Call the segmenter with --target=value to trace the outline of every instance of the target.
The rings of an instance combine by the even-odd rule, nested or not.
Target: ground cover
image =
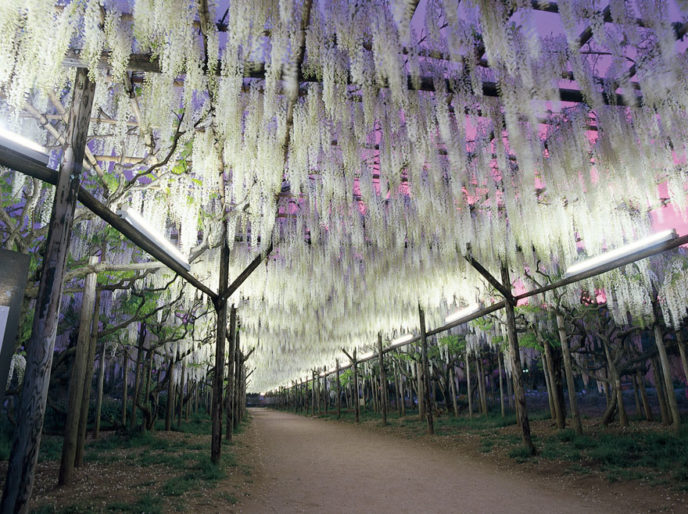
[[[76,479],[72,485],[60,488],[56,486],[62,440],[60,436],[43,436],[32,503],[32,512],[40,513],[93,512],[144,512],[149,513],[183,511],[218,510],[229,511],[243,494],[252,472],[247,455],[248,449],[241,438],[248,419],[239,428],[232,442],[224,442],[221,464],[215,465],[210,460],[210,419],[206,416],[196,416],[170,432],[159,430],[144,432],[106,432],[100,439],[87,442],[84,466],[77,470]],[[6,473],[9,440],[6,434],[0,441],[0,473]]]

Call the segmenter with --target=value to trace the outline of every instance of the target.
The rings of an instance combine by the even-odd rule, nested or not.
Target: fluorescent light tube
[[[48,150],[44,147],[33,141],[20,135],[0,127],[0,145],[4,146],[10,149],[44,165],[47,165],[49,158]]]
[[[616,249],[585,260],[571,266],[566,270],[565,278],[598,268],[618,259],[623,258],[658,245],[676,238],[677,234],[674,228],[656,233],[644,238]]]
[[[177,262],[189,272],[190,266],[187,260],[179,250],[169,241],[165,238],[153,232],[142,217],[136,211],[129,207],[124,207],[119,210],[118,214],[136,228],[154,244]]]
[[[392,347],[401,345],[410,341],[414,338],[413,334],[406,334],[394,339],[391,343]]]
[[[451,323],[460,319],[466,317],[479,311],[483,307],[479,304],[477,304],[472,306],[461,309],[453,313],[448,315],[445,319],[445,323]]]

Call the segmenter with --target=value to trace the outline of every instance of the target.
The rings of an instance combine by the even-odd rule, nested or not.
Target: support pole
[[[228,336],[229,342],[229,352],[228,367],[227,384],[225,393],[226,409],[226,425],[225,438],[228,442],[232,440],[233,426],[233,419],[232,396],[233,392],[232,387],[235,370],[233,355],[235,354],[236,340],[236,317],[237,309],[233,303],[230,310],[230,327]]]
[[[341,395],[340,372],[340,368],[338,359],[336,359],[336,380],[337,402],[336,404],[337,408],[337,419],[339,420],[341,417]]]
[[[383,425],[387,425],[387,403],[388,397],[386,373],[384,365],[384,359],[382,345],[382,335],[379,331],[378,336],[378,349],[380,385],[380,404],[382,415],[382,419]]]
[[[227,322],[226,300],[222,294],[227,287],[229,271],[229,248],[227,244],[227,224],[226,219],[223,223],[222,245],[220,258],[219,281],[219,298],[213,302],[216,312],[216,340],[215,363],[215,373],[213,381],[211,415],[212,422],[211,461],[216,464],[220,463],[222,446],[222,414],[223,386]]]
[[[429,434],[434,434],[434,422],[432,408],[433,406],[431,401],[430,392],[429,366],[428,359],[428,352],[424,312],[419,303],[418,307],[422,352],[422,381],[426,416],[427,420],[427,430]]]
[[[43,261],[43,265],[34,315],[31,337],[27,345],[27,363],[21,399],[0,509],[2,513],[24,512],[28,507],[28,502],[32,491],[47,399],[67,254],[82,171],[95,86],[88,78],[88,71],[84,68],[78,68],[74,82],[72,105],[70,111],[66,137],[67,145],[64,150],[55,195]]]
[[[580,435],[583,433],[582,424],[577,401],[570,349],[566,332],[563,316],[557,312],[556,319],[560,343],[561,345],[568,391],[569,405],[571,412],[573,425],[576,433]]]
[[[505,306],[507,322],[507,332],[510,349],[511,365],[517,416],[518,421],[522,431],[522,435],[523,443],[531,454],[535,455],[535,448],[532,441],[526,404],[525,390],[523,384],[523,374],[516,328],[514,306],[513,298],[505,298]],[[502,285],[509,286],[510,282],[508,269],[506,265],[502,263],[501,272]]]
[[[94,314],[97,273],[89,273],[84,280],[84,285],[76,350],[69,383],[68,404],[58,481],[58,485],[66,485],[71,483],[74,471],[81,406],[85,387],[84,378],[87,373],[88,355],[91,338],[92,319]],[[91,257],[89,264],[94,265],[98,262],[97,257]]]

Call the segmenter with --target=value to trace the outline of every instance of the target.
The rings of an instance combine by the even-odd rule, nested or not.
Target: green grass
[[[236,504],[238,502],[238,498],[235,496],[225,491],[220,491],[217,496],[222,500],[232,505]]]

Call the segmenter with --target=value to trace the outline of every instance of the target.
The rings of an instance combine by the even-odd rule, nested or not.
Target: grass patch
[[[513,449],[508,453],[509,457],[514,459],[520,463],[525,462],[534,456],[531,453],[529,448],[525,446],[520,445]]]
[[[132,504],[121,502],[116,502],[109,504],[106,508],[107,511],[114,512],[131,512],[151,514],[155,514],[162,513],[162,499],[149,493],[147,493]]]
[[[217,496],[222,500],[232,505],[236,504],[238,502],[238,498],[230,493],[229,493],[225,491],[220,491]]]
[[[181,496],[190,490],[195,489],[198,485],[198,480],[189,476],[185,476],[181,477],[175,477],[166,481],[161,488],[161,494],[165,496],[175,496],[173,497]]]

